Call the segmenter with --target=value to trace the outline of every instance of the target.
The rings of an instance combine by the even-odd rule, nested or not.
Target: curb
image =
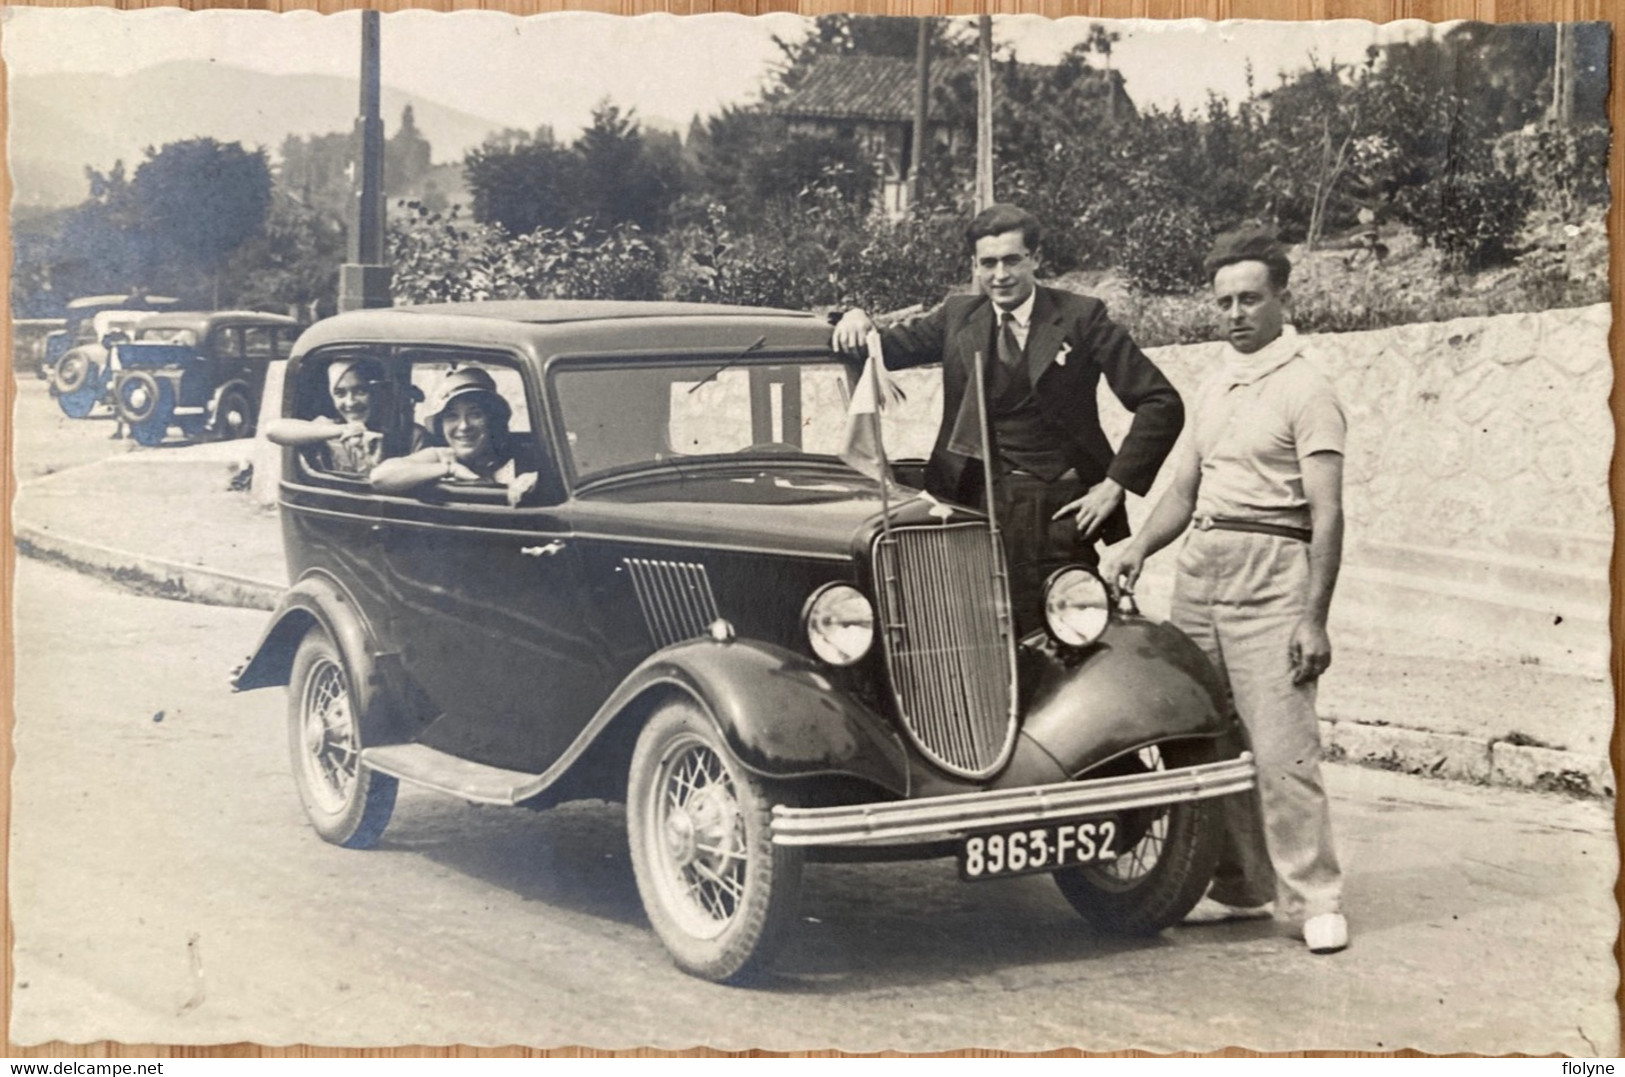
[[[52,562],[113,582],[136,592],[176,600],[269,611],[275,609],[285,590],[283,586],[196,565],[188,565],[124,551],[54,534],[38,526],[13,519],[14,545],[21,555]]]
[[[1488,741],[1468,736],[1324,717],[1319,722],[1326,759],[1417,775],[1589,797],[1613,797],[1617,785],[1610,759],[1547,747],[1518,744],[1494,738]]]
[[[1613,797],[1617,787],[1610,759],[1565,750],[1335,718],[1319,719],[1326,760],[1424,776],[1590,797]],[[155,558],[55,535],[35,525],[14,519],[14,543],[19,554],[60,564],[143,594],[220,606],[274,610],[286,588],[275,584],[212,569]]]

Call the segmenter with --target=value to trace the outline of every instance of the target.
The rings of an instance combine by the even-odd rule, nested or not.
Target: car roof
[[[131,306],[131,309],[151,309],[157,307],[172,307],[180,302],[179,298],[160,296],[136,296],[120,294],[81,297],[68,301],[65,308],[70,311],[79,311],[96,308],[122,307],[134,301],[144,305]]]
[[[354,311],[318,322],[301,337],[299,352],[335,344],[391,343],[520,350],[543,362],[554,355],[632,352],[790,348],[805,350],[827,349],[831,330],[826,320],[810,313],[770,308],[669,302],[558,300],[524,300],[406,306]]]
[[[283,315],[251,311],[225,311],[195,312],[167,312],[151,315],[140,323],[139,329],[192,329],[203,335],[222,325],[266,325],[296,327],[301,325],[296,319]]]
[[[669,301],[587,300],[500,300],[461,303],[406,305],[389,308],[394,311],[428,315],[451,314],[533,324],[554,324],[567,322],[659,317],[711,317],[776,315],[810,317],[804,312],[785,309]]]

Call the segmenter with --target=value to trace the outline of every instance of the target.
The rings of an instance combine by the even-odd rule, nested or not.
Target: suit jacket
[[[1087,489],[1109,476],[1129,491],[1144,496],[1182,429],[1184,409],[1177,391],[1123,330],[1108,318],[1104,304],[1093,298],[1040,285],[1037,290],[1025,349],[1028,375],[1039,407]],[[925,315],[882,332],[886,367],[900,369],[940,362],[943,366],[943,418],[926,472],[925,485],[934,496],[957,499],[969,458],[948,449],[950,434],[962,412],[975,421],[974,398],[969,395],[975,352],[982,351],[987,364],[998,362],[994,341],[995,307],[985,295],[953,295]],[[1130,429],[1115,454],[1101,427],[1096,396],[1102,375],[1120,402],[1135,415]],[[1121,509],[1102,525],[1100,537],[1109,544],[1129,536],[1126,513]]]

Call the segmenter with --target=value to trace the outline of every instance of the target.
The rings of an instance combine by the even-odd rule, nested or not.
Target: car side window
[[[534,474],[534,491],[523,498],[523,504],[549,504],[563,498],[556,471],[546,451],[520,369],[504,356],[431,350],[410,352],[406,380],[416,401],[413,420],[427,434],[429,450],[448,462],[452,476],[426,485],[436,499],[503,504],[516,479]],[[475,412],[471,430],[464,428],[468,412]]]
[[[274,330],[274,354],[276,359],[286,359],[290,357],[300,331],[297,327],[280,327]]]
[[[300,466],[305,475],[347,483],[366,483],[372,468],[384,460],[418,451],[427,443],[426,434],[412,424],[415,397],[385,348],[341,348],[311,354],[299,363],[293,394],[292,414],[266,433],[273,441],[297,447]]]
[[[243,354],[241,329],[236,326],[216,330],[210,337],[209,349],[216,358],[231,359],[241,358]]]
[[[249,359],[263,362],[272,359],[275,355],[271,327],[254,326],[243,329],[244,356]]]

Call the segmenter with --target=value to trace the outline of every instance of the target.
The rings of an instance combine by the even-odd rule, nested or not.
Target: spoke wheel
[[[1219,801],[1206,799],[1125,813],[1121,820],[1121,842],[1116,859],[1053,873],[1062,894],[1084,919],[1102,930],[1125,934],[1153,934],[1178,922],[1199,900],[1211,878],[1219,855],[1222,821]],[[1171,744],[1148,748],[1125,761],[1122,773],[1141,772],[1194,764],[1208,758],[1207,747]]]
[[[115,408],[120,418],[128,424],[131,435],[137,443],[147,447],[159,445],[165,438],[172,420],[175,403],[173,386],[166,380],[161,380],[146,371],[135,371],[121,376],[114,390]]]
[[[85,355],[75,352],[67,355],[57,365],[54,382],[58,404],[64,414],[71,418],[82,419],[89,416],[101,398],[102,388],[99,368]]]
[[[800,851],[771,844],[770,797],[762,783],[735,760],[708,717],[690,702],[672,702],[656,711],[641,734],[633,757],[627,809],[630,846],[639,889],[649,920],[681,969],[717,982],[738,982],[762,971],[795,912],[802,859]]]
[[[365,769],[360,762],[363,725],[360,709],[365,703],[355,695],[342,656],[322,629],[314,626],[302,641],[294,663],[289,696],[289,739],[295,779],[306,814],[319,834],[329,842],[351,848],[370,848],[381,836],[392,813],[397,790],[397,779]]]

